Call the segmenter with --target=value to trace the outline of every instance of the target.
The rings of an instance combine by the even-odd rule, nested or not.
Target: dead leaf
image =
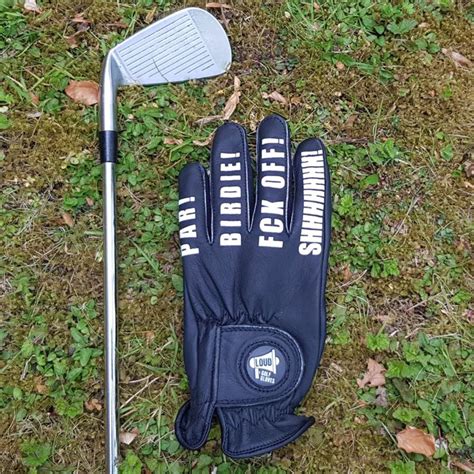
[[[385,407],[389,406],[388,405],[388,401],[387,394],[385,387],[378,387],[376,390],[376,397],[375,402],[374,402],[376,406]]]
[[[73,48],[78,46],[78,42],[77,40],[76,33],[70,36],[66,36],[66,40],[70,47],[71,46]]]
[[[149,24],[150,23],[154,20],[155,15],[157,7],[156,6],[150,10],[147,14],[145,18],[145,23]]]
[[[234,90],[232,94],[226,103],[222,115],[215,115],[202,118],[196,121],[195,123],[200,126],[219,120],[228,120],[231,116],[235,110],[240,100],[240,94],[241,96],[240,87],[240,80],[236,75],[234,78]]]
[[[398,448],[402,449],[408,453],[416,453],[425,455],[430,457],[434,455],[436,449],[434,436],[414,427],[409,426],[396,435],[398,444]]]
[[[418,26],[419,29],[424,29],[429,27],[429,23],[425,22],[421,22]]]
[[[65,223],[71,228],[74,226],[74,221],[72,217],[69,213],[65,212],[62,215],[62,217]]]
[[[90,25],[91,23],[91,21],[84,19],[83,15],[85,14],[83,13],[79,13],[75,15],[75,16],[71,21],[74,23],[85,24]]]
[[[24,3],[24,9],[27,11],[29,11],[37,13],[41,13],[41,8],[37,5],[36,0],[25,0]]]
[[[388,315],[382,314],[375,316],[375,319],[383,323],[388,323],[392,321],[392,317]]]
[[[179,145],[183,144],[183,140],[178,138],[166,137],[165,136],[163,143],[166,145]]]
[[[346,283],[350,281],[352,277],[352,273],[349,265],[345,265],[343,268],[342,272],[343,278],[343,282]]]
[[[465,173],[468,178],[470,178],[474,177],[474,163],[469,161],[465,163],[464,167]]]
[[[92,207],[94,204],[94,202],[92,198],[88,197],[86,197],[86,202],[89,207]]]
[[[139,433],[138,429],[137,428],[133,428],[130,432],[120,432],[119,436],[120,442],[126,445],[130,445],[132,443]]]
[[[39,102],[39,98],[38,95],[35,94],[31,92],[30,93],[31,102],[35,105],[38,105],[40,101]]]
[[[83,104],[88,106],[93,105],[98,103],[99,97],[99,86],[96,82],[92,81],[76,81],[72,80],[66,88],[65,92],[74,102]]]
[[[155,333],[152,331],[145,331],[145,338],[147,345],[151,344],[155,338]]]
[[[357,118],[357,114],[351,114],[346,121],[344,125],[345,130],[346,129],[352,129]]]
[[[45,386],[41,378],[42,377],[37,377],[36,379],[35,377],[35,384],[36,382],[35,388],[38,394],[46,394],[48,391],[48,389],[46,385]]]
[[[337,70],[341,71],[345,69],[345,65],[342,62],[338,61],[337,61],[335,65]]]
[[[288,103],[287,99],[281,94],[279,92],[275,91],[271,92],[273,93],[268,94],[264,92],[263,94],[262,92],[262,97],[265,99],[270,99],[276,102],[283,103],[281,104],[287,105]]]
[[[102,408],[102,406],[100,402],[96,398],[92,398],[91,400],[85,402],[85,409],[92,412],[93,411],[101,412]]]
[[[215,121],[221,120],[224,117],[221,115],[212,115],[214,116],[210,116],[199,119],[195,122],[196,124],[197,125],[202,126]]]
[[[301,97],[296,96],[292,96],[290,100],[290,104],[297,106],[301,105],[302,104],[302,100]]]
[[[206,3],[206,8],[211,9],[215,8],[228,9],[232,9],[232,6],[230,5],[217,2],[208,2],[210,3]]]
[[[451,464],[461,470],[465,472],[472,473],[474,473],[474,463],[473,463],[468,460],[462,460],[464,461],[458,460],[452,460]]]
[[[237,106],[240,100],[240,94],[241,96],[240,87],[241,81],[236,75],[234,78],[234,92],[228,100],[224,108],[223,115],[223,120],[227,120],[231,117]]]
[[[384,373],[386,370],[383,365],[370,358],[368,361],[368,369],[363,378],[361,379],[357,379],[357,384],[359,388],[363,388],[367,385],[370,387],[377,387],[385,385],[385,378]]]
[[[128,26],[125,22],[117,21],[118,22],[114,22],[106,24],[106,26],[114,27],[122,29],[124,29],[128,28],[129,24]]]
[[[341,373],[343,372],[343,368],[337,364],[333,362],[331,362],[330,367],[331,368],[335,370],[336,372]]]
[[[451,49],[443,48],[441,49],[442,53],[444,54],[452,60],[456,66],[457,67],[465,67],[469,68],[473,65],[472,61],[467,58],[461,54]]]
[[[214,135],[214,133],[212,133],[208,138],[202,141],[198,140],[193,140],[193,143],[194,145],[204,147],[210,145],[211,141],[212,142]]]

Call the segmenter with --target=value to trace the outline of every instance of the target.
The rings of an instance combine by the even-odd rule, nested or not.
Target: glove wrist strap
[[[215,408],[234,407],[243,407],[264,405],[288,398],[298,385],[302,377],[304,364],[301,351],[295,339],[285,331],[268,326],[230,325],[228,326],[213,326],[206,330],[207,340],[201,344],[198,353],[199,360],[198,367],[211,367],[211,373],[199,373],[196,387],[192,390],[191,401],[182,407],[176,421],[176,435],[181,443],[191,449],[198,449],[207,439]]]

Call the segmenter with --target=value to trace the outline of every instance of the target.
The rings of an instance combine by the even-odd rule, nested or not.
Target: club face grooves
[[[120,72],[120,85],[131,84],[151,85],[172,82],[181,82],[189,80],[210,77],[221,74],[227,70],[231,61],[231,52],[227,37],[221,26],[215,18],[207,12],[194,8],[189,8],[177,12],[147,27],[115,47],[111,52]]]

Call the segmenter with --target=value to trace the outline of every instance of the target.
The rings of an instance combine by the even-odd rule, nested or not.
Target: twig
[[[133,395],[125,402],[120,406],[120,409],[122,409],[128,405],[128,404],[145,390],[151,385],[158,380],[159,380],[160,377],[157,377],[150,381],[146,384]]]

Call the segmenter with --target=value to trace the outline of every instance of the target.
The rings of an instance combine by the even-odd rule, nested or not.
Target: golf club
[[[198,8],[186,8],[168,16],[145,28],[111,49],[103,63],[100,88],[100,132],[99,136],[100,154],[103,171],[103,220],[104,242],[104,297],[105,337],[106,457],[108,474],[118,473],[119,455],[118,418],[117,327],[117,293],[115,171],[118,147],[116,117],[117,87],[127,85],[154,85],[206,78],[222,74],[229,68],[231,61],[231,48],[225,31],[216,19],[209,13]]]

